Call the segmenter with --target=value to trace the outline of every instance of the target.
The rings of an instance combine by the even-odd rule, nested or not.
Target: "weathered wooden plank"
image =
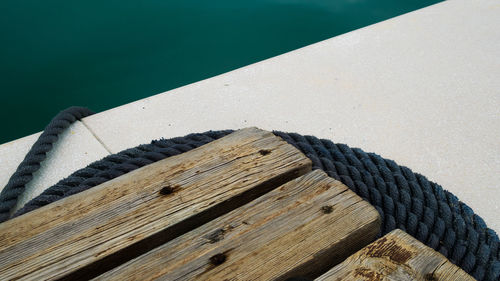
[[[0,281],[19,278],[37,280],[53,279],[64,277],[70,279],[92,277],[190,230],[214,218],[248,202],[283,183],[310,171],[312,162],[299,151],[271,133],[254,128],[244,129],[192,151],[154,163],[76,195],[64,199],[4,223],[0,224]]]
[[[438,252],[426,246],[417,240],[401,230],[398,229],[391,232],[362,249],[317,279],[315,281],[360,280],[372,281],[381,280],[401,280],[399,281],[412,280],[475,280],[460,268],[453,264]]]
[[[339,262],[374,239],[379,230],[380,220],[376,210],[341,183],[329,177],[322,171],[317,170],[290,182],[239,208],[129,262],[98,277],[98,280],[271,280],[280,280],[299,274],[303,276],[318,276]]]

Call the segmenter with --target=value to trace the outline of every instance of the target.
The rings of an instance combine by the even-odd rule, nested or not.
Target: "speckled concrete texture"
[[[85,118],[83,122],[94,133],[98,140],[79,122],[66,132],[45,161],[23,202],[35,196],[44,189],[78,169],[108,154],[100,140],[112,153],[163,137],[182,136],[193,132],[254,126],[269,130],[282,130],[314,135],[380,154],[427,176],[455,194],[484,218],[490,227],[500,232],[500,144],[500,8],[498,0],[451,0],[349,33],[255,64],[231,72]],[[0,183],[3,187],[38,135],[33,135],[0,146]]]
[[[182,136],[192,132],[253,126],[269,130],[273,129],[314,135],[380,154],[427,176],[455,194],[484,218],[490,227],[500,231],[500,149],[500,18],[500,3],[496,0],[451,0],[429,7],[294,51],[256,64],[117,108],[87,118],[83,121],[111,151],[115,152],[162,137]]]
[[[104,157],[110,153],[96,140],[92,134],[82,123],[77,121],[68,128],[60,137],[48,154],[46,160],[42,162],[40,170],[34,174],[34,179],[27,185],[27,189],[23,197],[19,200],[18,208],[41,193],[42,191],[66,177],[75,171],[86,166],[91,163]],[[24,157],[32,145],[38,138],[40,134],[40,132],[11,142],[0,145],[0,191],[7,184],[8,180]]]

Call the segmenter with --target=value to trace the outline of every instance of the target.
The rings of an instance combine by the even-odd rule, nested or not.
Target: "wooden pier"
[[[398,229],[373,243],[380,230],[380,218],[376,209],[342,184],[319,170],[311,171],[311,161],[298,150],[273,134],[256,128],[247,128],[186,153],[159,161],[88,190],[56,202],[1,224],[0,233],[0,280],[214,280],[284,280],[290,277],[301,276],[323,280],[391,280],[403,276],[413,280],[474,280],[436,252]]]

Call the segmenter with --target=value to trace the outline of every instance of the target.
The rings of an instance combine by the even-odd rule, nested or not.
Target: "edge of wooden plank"
[[[430,248],[400,229],[396,229],[363,248],[315,280],[318,281],[355,280],[410,280],[471,280],[475,280],[459,267],[453,264],[444,256],[440,253]]]

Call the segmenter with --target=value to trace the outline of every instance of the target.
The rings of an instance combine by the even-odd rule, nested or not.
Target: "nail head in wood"
[[[226,260],[226,255],[222,253],[220,253],[215,255],[210,258],[210,262],[211,264],[216,266],[221,264],[225,262]]]
[[[270,154],[271,152],[272,151],[267,149],[263,149],[259,151],[260,154],[264,156]]]
[[[173,193],[174,192],[174,188],[173,188],[170,186],[166,186],[162,188],[161,189],[159,193],[162,195],[168,195]]]
[[[328,205],[323,206],[321,207],[321,211],[325,214],[329,214],[332,213],[333,209],[333,207]]]

